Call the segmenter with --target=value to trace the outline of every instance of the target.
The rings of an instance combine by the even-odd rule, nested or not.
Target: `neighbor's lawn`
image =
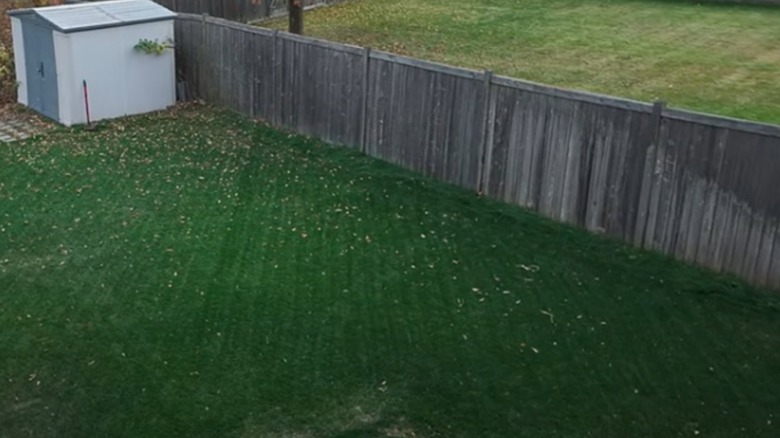
[[[343,4],[306,13],[307,35],[345,42],[476,69],[491,69],[501,74],[553,85],[621,96],[647,101],[663,98],[673,106],[780,124],[780,8],[723,5],[678,1],[623,0],[354,0]],[[285,25],[282,19],[268,24],[279,28]]]
[[[780,309],[777,299],[725,279],[611,242],[413,175],[349,151],[282,134],[227,113],[187,107],[171,113],[116,122],[95,133],[64,130],[38,140],[0,146],[0,436],[412,437],[615,436],[780,436]]]

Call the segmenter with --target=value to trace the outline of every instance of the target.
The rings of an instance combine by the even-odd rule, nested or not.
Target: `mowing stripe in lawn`
[[[776,297],[733,280],[649,254],[422,177],[350,151],[274,130],[230,113],[189,105],[169,112],[110,122],[94,133],[71,129],[0,147],[0,383],[0,436],[237,436],[422,437],[776,435],[780,398],[774,384],[780,372],[780,308]]]

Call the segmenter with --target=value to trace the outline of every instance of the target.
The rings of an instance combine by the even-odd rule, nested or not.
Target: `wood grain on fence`
[[[175,12],[200,14],[204,13],[216,17],[245,22],[264,18],[269,16],[273,13],[273,9],[279,1],[267,0],[262,1],[242,0],[154,0],[156,2]]]
[[[475,190],[479,188],[480,143],[483,124],[486,93],[481,81],[462,75],[453,75],[437,70],[433,64],[423,64],[411,65],[394,62],[393,57],[380,53],[372,53],[368,60],[370,64],[366,129],[366,153],[441,180]]]
[[[276,87],[278,102],[275,119],[277,123],[302,133],[319,137],[329,142],[354,147],[360,147],[364,89],[363,58],[361,49],[345,47],[337,49],[325,44],[309,44],[296,38],[287,38],[285,34],[276,40],[276,56],[277,80]]]
[[[780,288],[780,171],[780,127],[665,108],[660,102],[654,105],[547,86],[350,46],[246,26],[214,18],[183,14],[177,21],[177,56],[180,73],[195,96],[245,114],[337,144],[359,148],[367,154],[501,200],[533,209],[550,218],[599,232],[721,272],[730,272],[756,284]]]
[[[207,14],[211,16],[241,22],[249,22],[286,14],[288,0],[152,0],[176,12],[194,14]],[[333,4],[344,0],[302,0],[304,7],[310,7]],[[87,0],[91,2],[100,0]]]

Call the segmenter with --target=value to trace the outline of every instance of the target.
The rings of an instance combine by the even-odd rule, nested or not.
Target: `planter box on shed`
[[[173,50],[165,49],[160,55],[141,52],[135,49],[140,40],[149,40],[173,46],[175,13],[149,0],[117,0],[82,4],[16,10],[9,12],[11,18],[18,86],[18,101],[36,111],[67,126],[86,123],[86,104],[83,83],[87,82],[91,120],[98,120],[148,112],[167,108],[175,103],[175,63]]]

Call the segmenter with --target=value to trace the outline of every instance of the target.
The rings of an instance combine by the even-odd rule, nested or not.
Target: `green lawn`
[[[648,101],[662,98],[673,106],[780,124],[780,8],[702,4],[696,2],[652,0],[353,0],[340,5],[316,10],[306,14],[306,33],[311,36],[340,41],[476,69],[491,69],[501,74],[563,87],[586,90]],[[267,25],[283,28],[284,19]]]
[[[780,436],[780,302],[775,296],[653,254],[644,253],[411,174],[353,152],[275,131],[231,114],[198,106],[113,123],[96,132],[64,129],[35,140],[0,146],[0,437],[175,437],[565,437]]]

